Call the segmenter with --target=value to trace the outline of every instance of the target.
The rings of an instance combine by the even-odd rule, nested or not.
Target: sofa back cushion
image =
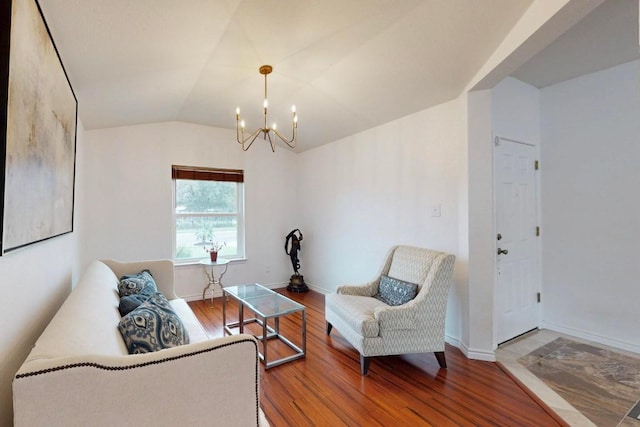
[[[119,281],[111,269],[99,261],[93,261],[84,273],[76,286],[37,341],[27,360],[61,357],[84,354],[95,354],[116,355],[129,354],[117,327],[120,317],[118,309],[119,299],[117,288]]]

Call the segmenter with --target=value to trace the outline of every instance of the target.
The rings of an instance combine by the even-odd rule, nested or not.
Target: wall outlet
[[[440,204],[436,204],[431,206],[431,216],[434,217],[440,217],[441,215],[441,206]]]

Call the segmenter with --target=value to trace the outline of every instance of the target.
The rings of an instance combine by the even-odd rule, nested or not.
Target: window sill
[[[183,261],[173,260],[174,264],[174,267],[179,268],[187,268],[195,266],[200,266],[202,265],[198,262],[201,260],[191,260]],[[234,258],[232,259],[228,259],[230,263],[234,263],[245,262],[247,261],[247,258]],[[202,258],[205,259],[207,258]]]

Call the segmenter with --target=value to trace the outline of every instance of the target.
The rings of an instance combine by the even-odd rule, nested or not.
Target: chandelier
[[[260,74],[264,75],[264,97],[263,108],[264,124],[262,128],[258,128],[245,137],[245,121],[240,119],[240,110],[238,106],[236,109],[237,142],[242,146],[242,151],[247,151],[259,135],[262,134],[264,140],[268,140],[270,144],[272,151],[275,152],[275,142],[272,138],[272,133],[276,136],[290,148],[296,148],[297,130],[297,115],[295,105],[291,107],[292,115],[292,137],[288,139],[278,132],[275,122],[269,128],[267,124],[268,105],[267,90],[267,75],[271,73],[273,69],[271,65],[264,65],[259,68]]]

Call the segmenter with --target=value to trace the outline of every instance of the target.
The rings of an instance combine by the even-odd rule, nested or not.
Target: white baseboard
[[[496,362],[495,352],[491,351],[486,351],[467,348],[466,344],[454,338],[447,335],[444,340],[451,345],[455,346],[462,351],[462,352],[468,359],[484,361],[492,362]]]
[[[178,297],[183,299],[188,302],[193,301],[197,301],[202,299],[202,294],[197,295],[195,294],[191,295],[179,296]],[[208,299],[212,298],[211,297],[211,295],[209,292],[206,297]],[[216,293],[220,293],[218,292],[214,292],[214,297],[215,296],[218,297],[218,295],[215,295]]]
[[[467,358],[474,360],[484,361],[491,362],[496,362],[496,357],[494,351],[488,351],[468,349],[465,347],[466,351],[463,351]]]
[[[590,332],[578,329],[547,322],[543,322],[543,328],[546,329],[597,343],[623,350],[640,354],[640,345],[633,343],[604,336]]]
[[[307,285],[309,288],[310,289],[321,294],[325,295],[333,292],[321,287],[319,287],[319,286],[307,283]]]
[[[458,338],[453,337],[449,335],[445,334],[445,342],[459,349],[461,349],[461,343]]]
[[[200,294],[179,295],[179,297],[187,301],[197,301],[202,299],[202,293],[198,293]],[[286,282],[277,283],[267,284],[261,283],[261,285],[266,287],[270,289],[275,289],[279,288],[286,287],[288,283]],[[218,298],[222,297],[222,292],[216,285],[216,289],[213,293],[214,297]],[[206,295],[206,299],[211,299],[211,292],[207,291]]]
[[[495,352],[491,351],[487,351],[470,349],[462,342],[458,339],[448,335],[445,335],[445,341],[451,345],[456,347],[461,350],[464,355],[469,359],[482,361],[495,362],[496,360]]]

